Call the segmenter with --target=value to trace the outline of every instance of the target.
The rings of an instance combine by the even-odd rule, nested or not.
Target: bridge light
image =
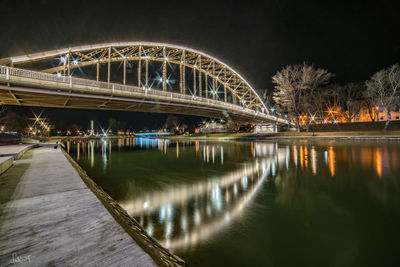
[[[74,66],[75,65],[79,64],[78,63],[78,62],[75,58],[73,61]]]
[[[164,61],[168,61],[168,57],[163,58],[166,60]]]
[[[159,80],[161,83],[163,79],[160,77]]]
[[[58,76],[56,77],[61,77],[61,73],[59,72],[58,71],[56,75]]]
[[[149,57],[150,56],[146,55],[145,58],[148,59]]]
[[[61,56],[60,58],[60,62],[63,63],[65,63],[65,57]]]
[[[126,56],[123,56],[123,59],[126,59]]]
[[[194,68],[197,68],[197,65],[194,65]]]

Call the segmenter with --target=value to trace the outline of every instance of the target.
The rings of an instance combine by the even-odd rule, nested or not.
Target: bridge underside
[[[0,84],[0,104],[10,105],[48,107],[57,108],[85,109],[104,110],[132,111],[139,112],[166,113],[188,115],[192,115],[220,119],[227,121],[233,121],[239,123],[266,123],[265,119],[261,119],[258,117],[215,108],[202,105],[195,105],[183,103],[166,102],[153,99],[134,98],[126,97],[79,93],[70,91],[58,90],[50,90],[43,88],[40,89],[21,86],[9,86]]]

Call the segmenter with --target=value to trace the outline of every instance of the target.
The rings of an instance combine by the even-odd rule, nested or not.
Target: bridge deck
[[[52,265],[75,266],[96,266],[100,265],[131,266],[155,266],[154,262],[134,241],[112,217],[97,198],[86,186],[76,171],[69,163],[59,149],[55,149],[51,146],[44,146],[30,151],[9,170],[0,177],[0,266],[12,265],[17,259],[28,261],[35,266]]]
[[[124,85],[56,75],[40,72],[0,66],[0,103],[11,105],[40,106],[68,108],[121,110],[130,111],[143,111],[161,113],[172,113],[192,115],[224,119],[228,121],[251,123],[267,123],[288,124],[286,120],[255,110],[227,102],[201,97],[193,96],[166,91],[142,89],[136,86],[130,86]]]

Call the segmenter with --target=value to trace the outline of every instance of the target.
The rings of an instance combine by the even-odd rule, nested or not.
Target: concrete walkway
[[[53,144],[28,151],[22,159],[15,162],[13,167],[0,176],[0,266],[12,266],[23,262],[29,266],[155,266],[154,262],[134,241],[112,217],[93,193],[86,186],[78,174],[59,149],[54,149]]]
[[[0,157],[8,156],[12,156],[16,160],[22,157],[28,150],[33,148],[37,146],[38,145],[30,144],[14,144],[16,145],[12,145],[0,146]]]

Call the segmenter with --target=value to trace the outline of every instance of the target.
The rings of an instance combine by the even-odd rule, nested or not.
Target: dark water
[[[111,141],[94,141],[65,144],[69,152],[97,183],[126,209],[155,239],[181,257],[191,266],[400,266],[400,142],[350,142],[328,141],[320,142],[298,141],[274,142],[181,142],[153,139],[131,138]]]

